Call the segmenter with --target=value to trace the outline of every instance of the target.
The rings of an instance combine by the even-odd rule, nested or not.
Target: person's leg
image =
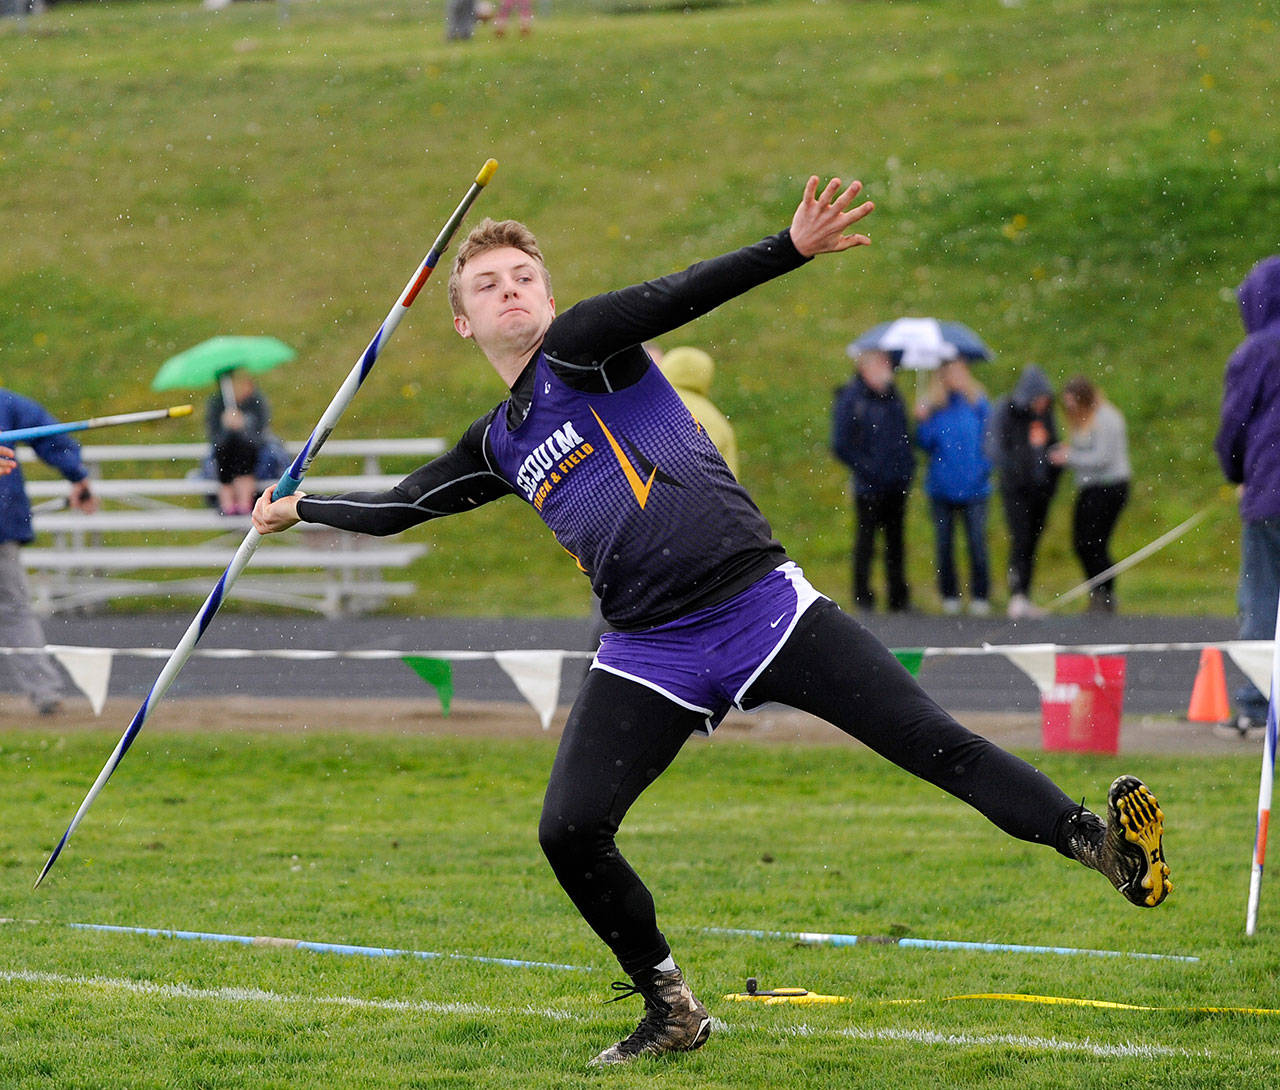
[[[1129,489],[1127,482],[1118,484],[1102,486],[1100,490],[1097,530],[1100,546],[1100,571],[1105,571],[1115,563],[1110,550],[1110,540],[1123,509],[1127,504]],[[1108,609],[1115,610],[1115,577],[1111,576],[1097,587],[1101,592]]]
[[[946,609],[948,603],[958,603],[959,587],[954,561],[953,541],[955,507],[947,501],[931,497],[930,502],[935,534],[935,560],[938,577],[938,590]]]
[[[871,569],[875,543],[876,517],[874,496],[860,494],[855,497],[856,526],[853,553],[853,590],[854,602],[859,608],[871,610],[875,608],[875,597],[871,585]]]
[[[971,604],[987,603],[990,591],[989,560],[987,538],[988,501],[985,497],[962,505],[962,513],[971,569]]]
[[[643,791],[669,766],[690,734],[704,724],[705,717],[640,684],[596,668],[590,671],[566,724],[548,784],[539,827],[539,841],[560,884],[588,924],[609,947],[645,1002],[645,1012],[637,1031],[600,1054],[595,1062],[603,1064],[623,1063],[640,1055],[691,1050],[704,1044],[711,1022],[672,960],[670,948],[657,925],[653,896],[616,847],[615,835],[626,812]]]
[[[1029,841],[1054,844],[1056,827],[1077,804],[1038,770],[963,727],[933,700],[887,648],[863,626],[825,599],[807,609],[792,635],[748,693],[751,702],[777,701],[824,719],[904,769],[965,801],[1010,835]]]
[[[1024,594],[1030,595],[1034,576],[1035,562],[1039,544],[1047,524],[1048,514],[1053,494],[1051,490],[1041,488],[1029,491],[1027,495],[1027,529],[1028,535],[1025,568],[1025,577]]]
[[[1008,588],[1011,596],[1028,596],[1030,583],[1031,521],[1027,500],[1029,492],[1019,489],[1002,489],[1000,495],[1009,536],[1008,577]]]
[[[885,539],[885,560],[889,610],[894,611],[906,610],[910,604],[910,590],[905,576],[904,527],[907,496],[902,492],[884,494],[881,499],[882,521]]]
[[[1272,639],[1276,633],[1277,602],[1280,597],[1280,517],[1243,522],[1241,545],[1241,561],[1237,593],[1240,628],[1239,638],[1245,640]],[[1246,725],[1265,725],[1268,697],[1247,681],[1235,694],[1240,714],[1247,719]]]
[[[1160,903],[1171,889],[1162,849],[1163,817],[1146,787],[1133,777],[1117,778],[1109,793],[1106,822],[1073,802],[1055,783],[1028,763],[964,728],[935,703],[883,643],[826,599],[809,607],[786,643],[748,692],[745,704],[776,701],[821,717],[904,769],[968,803],[1011,837],[1054,847],[1061,854],[1102,872],[1132,903],[1149,906]]]
[[[15,542],[0,542],[0,628],[8,647],[44,647],[46,642],[42,626],[31,608],[29,588],[20,554],[20,546]],[[63,690],[62,678],[55,663],[47,653],[37,655],[3,656],[6,668],[14,674],[19,688],[29,699],[38,712],[45,714],[56,710]]]

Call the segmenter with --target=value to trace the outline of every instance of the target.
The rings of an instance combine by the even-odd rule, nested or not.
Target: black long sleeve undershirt
[[[677,273],[585,299],[554,319],[541,346],[554,373],[570,387],[588,393],[605,393],[625,388],[639,380],[651,364],[642,342],[664,335],[758,285],[805,264],[786,230],[750,246],[695,264]],[[515,492],[495,470],[487,440],[490,427],[517,425],[529,410],[537,353],[512,386],[509,398],[470,425],[454,448],[413,472],[389,491],[351,492],[336,496],[305,496],[298,501],[298,514],[303,520],[377,536],[393,535],[432,518],[461,513]]]

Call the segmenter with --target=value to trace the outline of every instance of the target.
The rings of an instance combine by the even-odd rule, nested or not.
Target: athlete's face
[[[454,317],[455,328],[462,337],[474,339],[485,353],[527,352],[538,345],[555,316],[554,298],[550,295],[542,266],[530,256],[519,249],[507,247],[487,251],[470,260],[460,274],[459,284],[462,312]]]

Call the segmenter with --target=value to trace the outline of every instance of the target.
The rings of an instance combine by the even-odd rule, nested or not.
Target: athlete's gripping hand
[[[871,244],[870,238],[862,233],[846,234],[849,228],[871,213],[875,206],[869,200],[853,207],[855,200],[862,190],[861,182],[855,180],[842,193],[840,178],[832,178],[819,194],[819,177],[811,176],[806,185],[803,197],[794,215],[790,230],[791,241],[802,256],[811,257],[821,253],[840,252],[855,246]]]
[[[297,511],[297,501],[307,493],[297,492],[276,500],[272,499],[275,486],[271,486],[258,498],[252,513],[252,522],[255,529],[262,535],[279,532],[289,529],[300,521]]]
[[[6,475],[16,467],[15,453],[10,447],[0,446],[0,476]]]

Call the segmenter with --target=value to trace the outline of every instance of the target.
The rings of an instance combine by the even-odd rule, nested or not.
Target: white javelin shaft
[[[162,409],[150,410],[84,419],[79,421],[36,426],[29,428],[0,432],[0,442],[27,440],[60,434],[132,423],[138,423],[190,415],[194,408],[189,404]]]
[[[1065,592],[1047,604],[1046,608],[1051,610],[1076,598],[1116,575],[1134,566],[1179,537],[1201,521],[1209,514],[1211,508],[1204,508],[1180,524],[1132,554],[1091,578]]]
[[[1255,932],[1267,843],[1272,797],[1277,737],[1277,702],[1280,698],[1280,606],[1278,606],[1270,697],[1268,707],[1260,783],[1257,820],[1246,919],[1246,934],[1251,937]]]
[[[389,339],[431,273],[467,211],[498,167],[495,159],[487,161],[355,366],[342,384],[291,466],[275,487],[276,498],[294,493],[315,457],[375,363],[382,345]],[[220,607],[225,596],[249,562],[261,541],[261,534],[251,529],[163,668],[155,683],[81,804],[34,884],[38,887],[97,796],[123,758],[154,707],[158,703],[189,657]]]

